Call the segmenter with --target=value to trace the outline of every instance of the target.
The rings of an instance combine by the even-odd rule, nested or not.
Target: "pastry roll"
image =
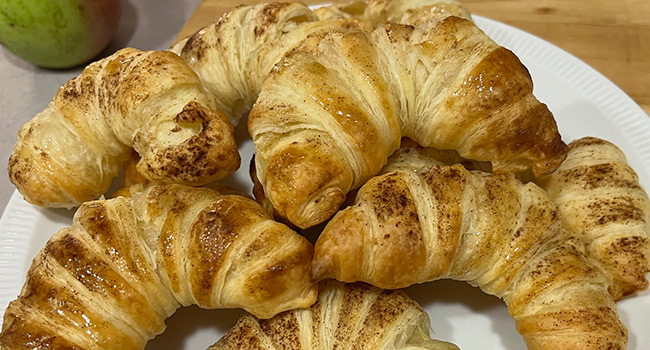
[[[77,212],[72,225],[57,232],[35,258],[28,272],[26,283],[17,299],[9,304],[4,316],[0,347],[10,349],[54,348],[61,349],[144,349],[146,342],[165,329],[165,321],[178,307],[195,304],[203,308],[242,308],[261,318],[269,318],[283,311],[311,306],[316,300],[317,288],[309,279],[313,248],[307,240],[285,226],[270,219],[264,210],[251,199],[230,192],[176,185],[148,186],[143,192],[133,193],[131,198],[121,197],[84,203]]]

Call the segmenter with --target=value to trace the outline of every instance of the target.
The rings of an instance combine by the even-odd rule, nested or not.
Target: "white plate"
[[[556,118],[565,142],[587,135],[604,138],[617,144],[627,155],[630,163],[639,174],[643,188],[650,189],[650,118],[622,91],[603,76],[570,54],[532,35],[492,20],[475,16],[476,21],[495,41],[514,51],[528,68],[535,81],[535,95],[547,104]],[[515,329],[514,322],[501,301],[463,283],[452,281],[440,281],[410,288],[406,291],[419,301],[429,314],[437,337],[454,342],[464,349],[522,349],[526,347]],[[27,204],[16,191],[10,200],[0,221],[0,314],[4,314],[5,307],[19,292],[31,260],[55,231],[71,222],[72,211],[43,209]],[[235,310],[201,310],[194,307],[180,310],[168,320],[168,330],[148,344],[148,349],[202,349],[216,341],[236,320],[240,312]],[[640,349],[650,343],[650,292],[644,292],[618,303],[619,312],[630,332],[629,349]],[[251,185],[247,172],[253,145],[248,138],[243,124],[237,129],[243,161],[241,169],[228,180],[232,184],[250,194]]]

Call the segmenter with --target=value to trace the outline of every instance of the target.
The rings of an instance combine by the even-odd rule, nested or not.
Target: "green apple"
[[[115,34],[119,20],[120,12],[120,0],[0,0],[0,43],[13,53],[39,66],[49,68],[69,68],[86,62],[93,58],[105,48]]]

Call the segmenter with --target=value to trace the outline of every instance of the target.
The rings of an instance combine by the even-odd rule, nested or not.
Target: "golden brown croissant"
[[[457,17],[448,17],[419,28],[396,24],[379,28],[370,35],[355,27],[331,32],[318,38],[311,38],[283,58],[264,82],[259,98],[249,116],[249,131],[255,143],[257,172],[267,196],[279,213],[301,228],[312,226],[330,217],[338,208],[348,191],[358,187],[379,171],[390,154],[398,148],[400,137],[406,136],[427,147],[456,150],[464,158],[491,162],[495,172],[522,171],[531,168],[537,175],[552,172],[564,158],[567,146],[562,142],[552,115],[532,94],[532,84],[529,74],[513,53],[493,42],[470,21]]]
[[[216,99],[218,110],[225,114],[236,125],[241,117],[246,115],[257,98],[262,81],[286,52],[292,49],[310,35],[326,32],[340,27],[343,22],[333,21],[319,21],[317,16],[306,5],[296,2],[275,2],[248,6],[239,6],[223,16],[216,22],[204,28],[185,40],[180,41],[172,47],[171,51],[178,53],[200,77],[203,83]]]
[[[400,291],[383,291],[378,288],[359,283],[353,284],[344,284],[334,281],[325,281],[320,283],[318,300],[311,308],[288,311],[267,320],[261,320],[249,315],[244,315],[233,328],[226,333],[210,350],[241,349],[308,349],[312,350],[329,349],[374,349],[378,350],[417,349],[458,349],[455,345],[437,340],[429,339],[429,317],[416,302]]]
[[[532,183],[524,185],[511,175],[497,175],[467,170],[460,165],[450,166],[431,165],[418,168],[406,166],[401,167],[370,180],[360,190],[354,205],[338,213],[328,224],[316,243],[313,278],[335,278],[344,282],[363,281],[385,288],[397,288],[442,278],[449,278],[466,281],[488,293],[504,299],[529,349],[625,349],[627,340],[627,330],[619,319],[613,299],[607,290],[607,281],[602,270],[584,255],[584,245],[574,239],[568,239],[559,221],[556,209],[544,191]]]
[[[22,127],[9,162],[9,177],[26,199],[33,204],[55,207],[71,207],[84,201],[96,198],[107,191],[112,180],[118,174],[122,162],[129,158],[132,147],[142,159],[137,166],[139,172],[151,181],[197,185],[223,178],[239,167],[239,156],[233,134],[233,128],[225,117],[213,109],[215,104],[203,87],[198,77],[181,58],[169,52],[145,52],[133,49],[123,49],[111,56],[90,65],[78,76],[61,87],[48,107]]]
[[[628,164],[622,151],[609,142],[591,137],[587,137],[572,142],[566,159],[556,172],[537,181],[540,186],[545,189],[558,208],[559,215],[563,226],[586,245],[587,255],[599,262],[607,272],[610,279],[609,290],[617,301],[628,294],[647,289],[648,285],[647,275],[650,270],[650,202],[646,193],[640,185],[638,176]]]
[[[143,349],[146,342],[165,329],[164,320],[180,306],[196,304],[203,308],[243,308],[259,317],[267,318],[285,310],[310,306],[316,299],[317,287],[308,280],[313,248],[309,242],[285,226],[271,220],[261,207],[251,199],[238,195],[222,194],[214,190],[176,185],[151,186],[127,199],[123,197],[84,203],[75,215],[73,225],[56,233],[34,260],[28,273],[27,280],[17,300],[10,303],[5,313],[0,347],[8,349]]]

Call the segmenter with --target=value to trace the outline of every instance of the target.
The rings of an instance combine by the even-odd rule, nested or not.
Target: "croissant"
[[[609,290],[616,300],[635,292],[647,289],[648,285],[647,275],[650,271],[650,202],[646,193],[640,185],[637,174],[627,163],[625,156],[619,148],[609,142],[591,137],[586,137],[570,143],[567,158],[553,174],[541,178],[536,181],[549,195],[558,208],[559,216],[564,227],[585,244],[587,255],[599,262],[607,272],[610,281]]]
[[[340,27],[344,22],[334,21],[319,21],[318,17],[305,4],[294,2],[279,2],[275,3],[264,3],[252,6],[239,6],[223,16],[216,22],[200,30],[188,38],[175,44],[170,50],[180,55],[199,76],[205,87],[215,97],[218,110],[225,114],[235,125],[247,114],[257,98],[262,81],[283,55],[311,35],[318,35]]]
[[[383,291],[378,288],[359,283],[353,284],[344,284],[334,281],[325,281],[320,283],[318,300],[312,307],[284,312],[268,320],[261,320],[250,315],[244,315],[210,350],[243,349],[308,349],[312,350],[327,349],[427,349],[433,350],[458,349],[455,345],[437,340],[429,339],[429,317],[416,302],[400,291]]]
[[[81,74],[61,87],[48,107],[21,128],[9,164],[9,177],[28,202],[39,205],[53,207],[71,207],[98,197],[107,191],[113,178],[118,174],[121,164],[130,157],[131,149],[135,149],[142,158],[137,165],[138,172],[151,181],[197,185],[208,183],[227,176],[238,168],[240,160],[232,126],[225,117],[214,109],[215,103],[204,89],[198,77],[181,58],[169,52],[145,52],[128,48],[88,66]]]
[[[601,269],[585,256],[583,244],[578,240],[569,238],[561,226],[556,208],[543,190],[531,183],[524,185],[511,175],[496,175],[475,171],[470,172],[460,165],[444,166],[433,164],[418,168],[407,166],[402,157],[403,166],[368,181],[359,191],[354,205],[336,214],[316,241],[312,274],[314,279],[333,278],[344,282],[363,281],[384,288],[393,289],[443,278],[463,280],[505,301],[529,349],[625,349],[627,341],[627,330],[620,320],[613,299],[607,290],[607,280]]]
[[[532,95],[532,83],[528,72],[513,53],[497,45],[470,21],[459,17],[447,17],[442,20],[424,23],[416,28],[398,24],[390,24],[379,28],[370,34],[353,26],[308,39],[281,59],[263,83],[260,94],[248,118],[249,132],[255,144],[257,173],[267,196],[280,215],[303,229],[323,222],[337,211],[347,192],[360,186],[381,169],[390,154],[396,150],[402,137],[409,137],[423,146],[456,150],[462,157],[479,161],[491,161],[494,171],[499,173],[532,169],[536,175],[551,173],[565,157],[566,150],[551,112]]]
[[[260,318],[269,318],[282,311],[309,306],[316,301],[317,286],[310,282],[309,273],[313,249],[308,241],[283,225],[271,220],[261,207],[250,198],[209,189],[172,185],[157,185],[133,194],[131,198],[121,197],[84,203],[76,213],[71,227],[62,229],[49,240],[34,260],[28,272],[26,283],[17,299],[9,304],[4,316],[0,347],[8,349],[144,349],[145,343],[166,328],[164,320],[180,306],[196,304],[203,308],[243,308]]]

